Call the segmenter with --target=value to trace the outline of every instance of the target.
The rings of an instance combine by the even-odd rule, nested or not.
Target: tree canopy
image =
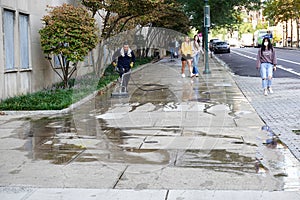
[[[229,0],[231,1],[225,0],[209,0],[208,3],[210,6],[210,16],[212,27],[230,27],[241,22],[241,18],[239,14],[239,8],[243,7],[244,8],[250,10],[254,10],[260,8],[260,0]],[[201,31],[203,27],[204,13],[204,0],[176,0],[180,3],[184,5],[185,12],[188,16],[192,16],[191,21],[192,26]]]
[[[138,25],[145,26],[156,26],[173,29],[178,31],[187,33],[189,28],[189,23],[188,18],[184,13],[182,5],[174,0],[117,0],[119,1],[111,0],[81,0],[81,3],[85,6],[90,10],[91,10],[94,16],[98,14],[102,18],[103,22],[103,26],[101,32],[101,38],[106,39],[110,37],[123,31],[129,30],[134,28]]]
[[[298,20],[300,17],[300,0],[268,0],[264,2],[264,14],[267,18],[268,19],[275,23],[273,24],[278,24],[279,22],[283,22],[287,21],[291,19],[294,20]]]
[[[296,21],[297,36],[297,47],[299,47],[300,33],[299,28],[297,25],[300,24],[300,0],[268,0],[264,2],[264,14],[271,23],[277,25],[278,23],[282,23],[284,22],[287,24],[289,20],[290,22],[290,30],[291,42],[290,44],[292,47],[293,43],[293,36],[292,38],[293,32],[293,21]],[[288,35],[288,27],[286,24],[285,28],[287,29],[285,30],[286,34],[285,39],[287,39]],[[284,45],[286,46],[286,41],[284,41]]]
[[[41,45],[44,53],[48,55],[48,58],[53,69],[60,77],[64,82],[66,88],[68,84],[68,80],[76,70],[77,63],[84,60],[85,56],[97,45],[98,41],[97,30],[95,24],[95,20],[84,7],[76,7],[66,4],[61,5],[63,6],[52,7],[48,7],[49,11],[48,15],[44,16],[42,20],[45,26],[39,31],[41,39]],[[51,55],[55,55],[58,60],[60,64],[61,73],[53,66],[52,57]],[[73,62],[71,67],[70,62]]]

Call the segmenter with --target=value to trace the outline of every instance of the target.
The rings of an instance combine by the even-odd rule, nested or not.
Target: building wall
[[[48,13],[46,12],[47,5],[56,6],[62,5],[63,3],[76,4],[77,0],[25,0],[27,1],[19,0],[1,0],[0,3],[0,67],[0,99],[3,99],[14,96],[34,92],[47,87],[60,80],[59,78],[51,68],[42,51],[40,43],[40,36],[38,32],[43,26],[41,18]],[[11,36],[5,36],[5,32],[12,32],[6,28],[5,31],[4,17],[6,11],[13,14],[13,43],[12,47],[8,47],[14,49],[13,58],[14,63],[12,68],[7,69],[6,55],[5,38],[9,37]],[[21,61],[22,57],[20,47],[22,47],[20,39],[25,36],[20,35],[20,20],[20,15],[28,17],[28,58],[29,66],[25,68],[21,66],[23,62]],[[86,70],[81,70],[81,73],[85,73]],[[7,41],[6,45],[8,45]]]

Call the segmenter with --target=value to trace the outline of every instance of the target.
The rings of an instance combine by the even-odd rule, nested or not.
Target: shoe
[[[200,75],[198,73],[194,75],[197,77]]]
[[[190,75],[191,79],[192,78],[196,75],[192,73]]]
[[[185,79],[185,74],[184,73],[181,75],[183,79],[184,77]]]
[[[271,95],[272,93],[273,95],[273,91],[271,87],[270,88],[269,86],[268,91]]]
[[[264,89],[264,95],[267,96],[268,94],[268,93],[267,89]]]

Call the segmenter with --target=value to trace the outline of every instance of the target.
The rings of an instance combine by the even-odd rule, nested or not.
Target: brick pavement
[[[261,87],[261,82],[260,78],[233,76],[234,79],[243,93],[254,108],[265,123],[273,130],[275,134],[279,136],[280,140],[287,145],[287,146],[297,159],[300,160],[300,136],[293,132],[294,131],[300,130],[300,112],[299,108],[300,102],[300,79],[284,78],[274,78],[273,83],[273,87],[274,93],[264,97]]]

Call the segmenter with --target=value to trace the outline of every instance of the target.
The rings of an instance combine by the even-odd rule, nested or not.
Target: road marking
[[[277,65],[277,68],[281,69],[296,75],[300,76],[300,73],[293,71],[293,69],[289,68],[288,69],[283,67],[282,65]]]
[[[230,50],[233,51],[231,52],[241,56],[254,60],[256,60],[256,58],[248,56],[238,52]],[[250,51],[250,53],[251,53],[251,52]]]
[[[300,73],[294,71],[293,69],[289,68],[285,68],[281,65],[277,65],[277,69],[278,68],[291,73],[296,75],[300,76]],[[231,51],[231,52],[241,56],[245,57],[249,59],[256,60],[256,57],[253,57],[245,55],[241,53],[235,51]],[[277,60],[282,60],[280,61],[288,62],[293,64],[300,65],[300,63],[295,62],[283,59],[277,58]],[[247,53],[255,54],[256,53],[248,52]]]
[[[276,59],[278,60],[294,64],[299,65],[300,65],[300,63],[284,59],[278,58]],[[232,52],[235,53],[239,55],[253,59],[253,57],[250,57],[243,54],[239,53],[235,51]],[[239,50],[244,52],[247,53],[257,55],[257,53],[250,52],[242,50]],[[254,59],[256,60],[256,55]]]

